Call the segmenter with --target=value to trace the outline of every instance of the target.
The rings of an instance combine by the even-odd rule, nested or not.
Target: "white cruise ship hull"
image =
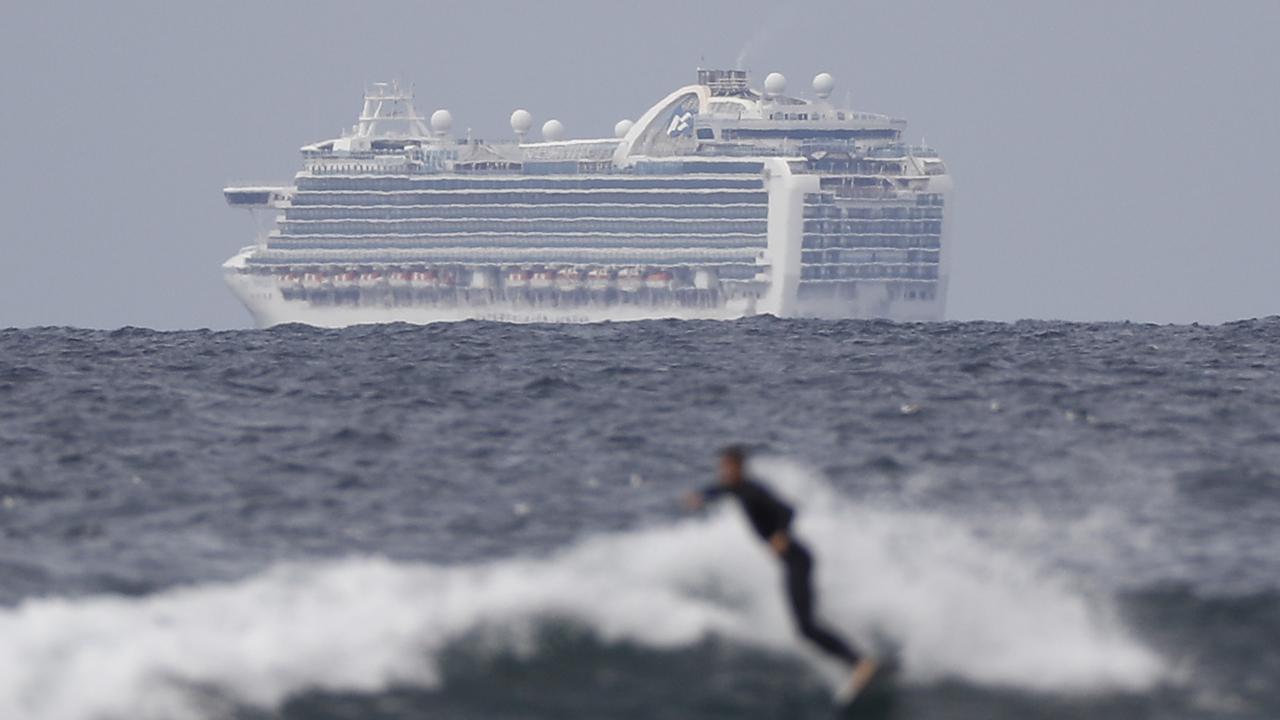
[[[352,131],[302,148],[303,165],[290,184],[230,186],[223,190],[228,204],[248,210],[258,224],[258,240],[224,264],[227,281],[261,328],[290,322],[329,327],[388,322],[424,323],[472,320],[569,323],[655,319],[730,319],[754,315],[930,321],[944,318],[947,277],[943,234],[950,177],[935,150],[901,142],[905,121],[831,105],[832,77],[815,75],[813,100],[784,95],[785,78],[774,73],[762,92],[750,87],[744,70],[698,70],[698,83],[678,88],[634,121],[619,122],[614,137],[561,140],[559,121],[546,122],[543,142],[529,141],[530,113],[518,109],[511,117],[515,143],[450,138],[451,114],[443,109],[431,115],[431,127],[396,83],[375,84]]]
[[[259,329],[294,323],[327,328],[340,328],[354,325],[390,323],[425,324],[473,320],[518,323],[590,323],[670,319],[693,320],[731,320],[763,314],[829,319],[865,318],[912,322],[938,321],[945,315],[941,301],[895,302],[873,294],[867,302],[798,301],[785,313],[779,313],[752,298],[732,298],[719,303],[700,307],[673,301],[666,302],[653,290],[641,289],[610,302],[595,300],[586,292],[570,298],[567,293],[550,291],[513,301],[487,293],[472,291],[453,292],[446,298],[443,293],[401,293],[399,299],[386,289],[363,293],[354,287],[340,300],[336,291],[315,293],[314,299],[288,298],[273,277],[243,272],[244,258],[253,251],[248,249],[227,262],[224,278],[235,295],[242,301]]]
[[[228,284],[249,311],[257,327],[263,328],[292,323],[331,328],[365,324],[394,323],[426,324],[472,320],[517,323],[581,323],[667,319],[734,319],[757,314],[751,303],[733,302],[714,307],[697,308],[658,304],[559,304],[556,300],[523,302],[472,299],[468,302],[444,302],[395,304],[385,301],[355,302],[340,304],[285,298],[283,293],[274,283],[231,270],[225,277]]]

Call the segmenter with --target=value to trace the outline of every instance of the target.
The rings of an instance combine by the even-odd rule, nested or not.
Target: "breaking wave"
[[[494,656],[537,657],[547,623],[569,621],[603,646],[620,644],[660,653],[677,652],[714,638],[737,647],[796,659],[830,684],[838,671],[797,642],[783,603],[778,570],[731,507],[669,525],[590,537],[546,557],[517,557],[469,565],[410,564],[370,556],[283,566],[239,581],[179,588],[141,597],[34,598],[0,614],[0,717],[35,720],[178,719],[209,717],[211,694],[247,707],[272,708],[305,692],[376,693],[392,687],[437,688],[448,681],[443,666],[452,647],[477,642]],[[821,613],[861,644],[896,650],[908,686],[945,681],[1039,693],[1138,691],[1157,685],[1168,675],[1163,660],[1127,632],[1106,600],[1091,597],[1017,553],[987,544],[955,519],[852,505],[819,478],[786,461],[772,460],[756,468],[802,506],[796,531],[816,549]]]

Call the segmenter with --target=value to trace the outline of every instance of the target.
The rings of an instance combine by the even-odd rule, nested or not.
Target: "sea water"
[[[0,718],[40,720],[264,718],[826,718],[842,672],[798,639],[786,611],[779,569],[730,504],[692,515],[681,512],[679,495],[712,480],[715,449],[732,441],[757,448],[751,471],[798,507],[795,532],[814,549],[820,616],[865,649],[897,655],[902,667],[886,718],[1271,718],[1280,710],[1280,319],[1201,327],[1127,324],[819,322],[760,318],[728,322],[662,321],[568,326],[481,323],[229,332],[59,329],[0,330]]]

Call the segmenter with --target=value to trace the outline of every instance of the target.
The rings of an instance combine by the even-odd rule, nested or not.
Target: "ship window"
[[[696,131],[696,138],[705,140],[714,139],[714,134],[712,128],[698,128]]]

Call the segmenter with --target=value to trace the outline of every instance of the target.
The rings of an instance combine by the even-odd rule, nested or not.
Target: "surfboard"
[[[892,701],[892,691],[899,667],[896,657],[888,656],[878,659],[879,664],[871,677],[860,691],[855,691],[850,687],[844,687],[836,695],[835,704],[839,717],[861,717],[881,714],[887,711]]]

